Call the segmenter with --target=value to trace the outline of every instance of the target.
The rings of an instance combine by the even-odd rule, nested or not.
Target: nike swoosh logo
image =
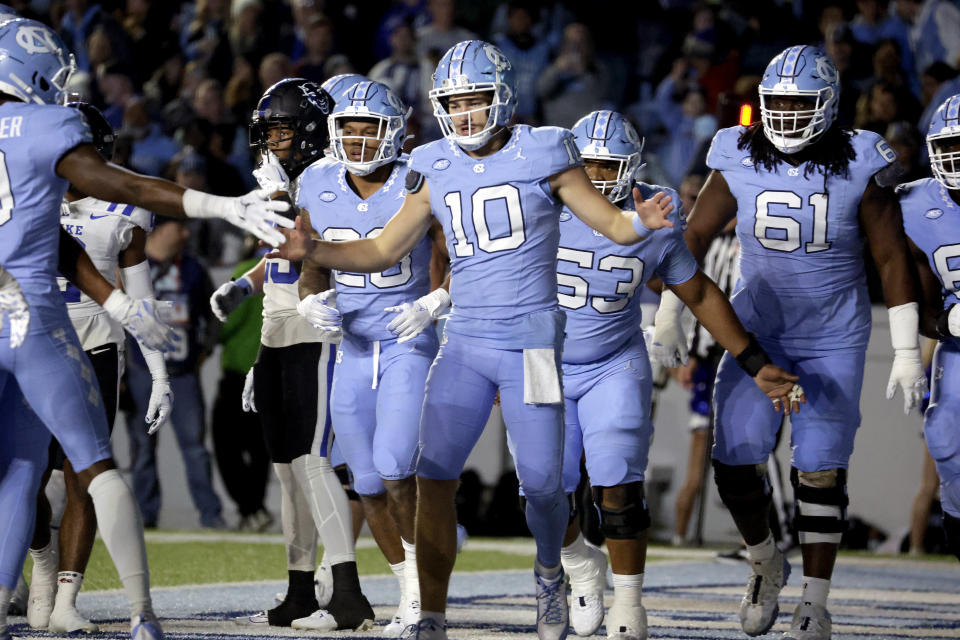
[[[105,352],[109,350],[109,347],[104,347],[104,348],[93,350],[89,353],[92,355],[97,355],[97,354]]]
[[[103,218],[109,217],[110,214],[96,215],[90,214],[89,219],[91,220],[95,220]]]

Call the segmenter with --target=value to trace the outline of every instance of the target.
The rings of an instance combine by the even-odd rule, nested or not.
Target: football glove
[[[264,154],[261,154],[261,164],[252,173],[261,189],[267,190],[270,196],[279,191],[289,192],[290,186],[290,180],[276,155],[272,151],[268,151]]]
[[[655,316],[654,335],[649,352],[650,359],[667,368],[672,368],[682,365],[686,365],[689,361],[689,353],[688,334],[683,325],[682,314],[685,307],[682,301],[671,290],[666,290],[662,293],[660,304]]]
[[[165,352],[174,350],[174,343],[179,342],[180,338],[173,330],[158,319],[157,312],[161,306],[173,306],[168,302],[159,302],[149,299],[133,299],[125,293],[119,290],[114,290],[104,303],[103,307],[111,317],[118,321],[137,342],[150,350]]]
[[[252,366],[246,375],[242,395],[242,408],[244,412],[257,412],[254,397],[254,369]]]
[[[322,292],[309,295],[301,300],[297,306],[298,312],[314,327],[324,332],[339,336],[342,329],[342,317],[335,305],[337,294],[335,289],[329,289]]]
[[[888,309],[892,344],[894,349],[894,357],[886,391],[886,399],[892,399],[898,387],[902,390],[904,397],[904,413],[908,414],[913,409],[919,407],[928,387],[922,366],[919,342],[919,305],[914,302],[893,307]]]
[[[222,197],[190,189],[185,190],[182,199],[183,209],[187,216],[193,218],[202,218],[219,217],[248,232],[274,247],[278,246],[284,242],[285,238],[275,227],[294,228],[294,220],[281,215],[291,208],[290,203],[282,200],[269,200],[269,196],[275,192],[261,188],[239,197]]]
[[[399,314],[388,323],[387,329],[398,336],[397,343],[403,343],[413,339],[428,327],[448,309],[451,303],[449,294],[444,288],[438,288],[417,300],[386,308],[385,311]]]
[[[253,287],[252,283],[246,277],[242,277],[234,281],[229,281],[222,284],[210,297],[210,303],[211,309],[215,316],[222,322],[226,322],[229,314],[234,310],[252,293]]]

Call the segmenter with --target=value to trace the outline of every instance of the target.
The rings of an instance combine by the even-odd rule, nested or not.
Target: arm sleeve
[[[125,291],[133,298],[137,299],[154,298],[154,294],[149,264],[145,259],[143,262],[127,267],[120,269],[122,279]]]

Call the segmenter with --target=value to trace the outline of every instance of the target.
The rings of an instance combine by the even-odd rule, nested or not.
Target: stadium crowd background
[[[79,69],[70,89],[99,107],[119,134],[115,161],[143,173],[167,177],[187,186],[222,195],[239,195],[255,187],[246,126],[262,90],[284,77],[299,76],[320,82],[336,74],[357,72],[388,84],[413,108],[406,150],[441,136],[426,96],[436,62],[453,43],[478,36],[499,45],[518,71],[518,121],[568,127],[592,109],[613,108],[626,114],[645,138],[643,181],[677,187],[689,212],[707,171],[703,158],[716,129],[737,123],[744,103],[757,107],[756,88],[768,60],[787,46],[805,42],[823,44],[841,71],[840,124],[880,132],[898,153],[906,182],[928,174],[924,136],[932,112],[947,96],[960,92],[960,2],[946,0],[779,1],[599,0],[552,2],[544,0],[211,0],[7,0],[20,13],[56,27],[75,54]],[[224,222],[205,220],[191,222],[187,251],[222,274],[254,256],[255,246]],[[239,394],[234,387],[220,389],[225,414],[212,413],[216,448],[219,419],[224,442],[238,416]],[[191,359],[198,368],[217,343],[217,322],[196,331],[202,353]],[[254,336],[241,357],[224,358],[223,367],[242,376],[255,354]],[[208,503],[201,519],[206,526],[227,526]],[[226,467],[237,454],[217,452],[222,477],[238,475]],[[243,334],[258,336],[260,328],[250,325]],[[254,504],[241,508],[241,513],[260,510]],[[233,328],[220,341],[237,339]],[[244,516],[241,526],[258,527]]]

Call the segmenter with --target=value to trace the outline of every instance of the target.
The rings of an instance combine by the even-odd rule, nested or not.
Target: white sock
[[[12,595],[12,590],[6,586],[0,585],[0,633],[7,631],[7,615]]]
[[[390,569],[398,581],[401,591],[401,598],[402,596],[405,584],[404,582],[405,562],[401,560],[401,562],[393,564],[389,564]]]
[[[747,551],[750,561],[754,563],[767,561],[774,557],[776,550],[775,543],[772,534],[768,534],[767,539],[756,545],[746,545]]]
[[[614,596],[614,606],[629,606],[634,607],[640,605],[642,597],[643,573],[633,575],[627,574],[619,574],[613,573]]]
[[[324,554],[330,567],[345,562],[356,562],[356,557],[352,525],[352,514],[346,494],[328,459],[321,456],[308,454],[292,460],[291,466],[299,484],[306,494],[314,521],[324,548]]]
[[[29,551],[34,563],[33,572],[33,576],[42,575],[50,575],[55,573],[58,561],[57,556],[57,548],[52,540],[44,548],[37,550],[31,548]]]
[[[581,532],[571,544],[561,548],[561,560],[565,568],[570,564],[574,564],[586,558],[588,553],[586,542]]]
[[[143,526],[139,510],[131,490],[116,469],[110,469],[99,474],[89,483],[88,492],[93,502],[100,534],[116,568],[128,598],[132,617],[146,612],[153,613],[149,587],[149,572],[143,534]]]
[[[420,598],[419,579],[417,564],[415,543],[409,542],[401,538],[405,558],[404,562],[403,589],[403,593],[409,602],[419,602]]]
[[[436,624],[442,628],[446,626],[446,621],[445,612],[437,612],[431,611],[421,610],[420,615],[420,620],[432,619]]]
[[[300,488],[289,463],[274,463],[273,467],[281,486],[281,525],[286,549],[288,570],[301,571],[314,571],[317,547],[317,532],[304,491]]]
[[[58,573],[58,587],[55,600],[54,609],[75,608],[77,595],[81,589],[83,580],[83,574],[75,572],[63,571]]]
[[[830,580],[811,577],[804,575],[802,579],[802,590],[801,601],[805,603],[819,605],[825,608],[830,586]]]

